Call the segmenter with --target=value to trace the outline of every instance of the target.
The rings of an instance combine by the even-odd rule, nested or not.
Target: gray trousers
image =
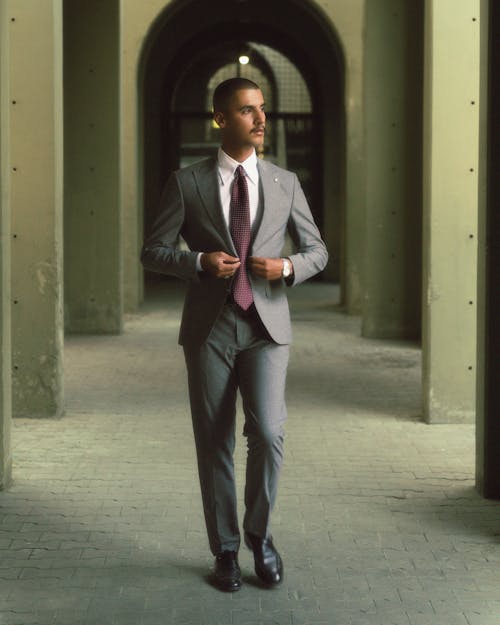
[[[271,340],[257,315],[245,316],[239,313],[230,305],[226,305],[204,344],[197,347],[184,347],[188,376],[190,401],[205,519],[210,547],[213,555],[225,550],[238,550],[240,544],[233,457],[235,442],[236,397],[238,387],[241,394],[245,418],[243,433],[246,437],[248,450],[246,469],[244,530],[261,537],[268,537],[271,513],[276,499],[278,479],[283,456],[283,426],[286,419],[286,411],[284,395],[289,352],[289,345],[279,345]]]

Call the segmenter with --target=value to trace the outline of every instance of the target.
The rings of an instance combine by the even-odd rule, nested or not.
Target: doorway
[[[249,10],[245,2],[222,1],[216,15],[200,0],[179,0],[168,6],[150,31],[142,55],[139,76],[141,140],[140,157],[140,181],[144,210],[143,228],[148,232],[156,215],[163,185],[172,170],[214,153],[218,144],[217,133],[211,122],[211,93],[215,85],[226,77],[239,74],[251,78],[261,86],[265,96],[269,122],[264,157],[297,173],[311,206],[312,211],[329,249],[332,260],[324,276],[329,282],[343,283],[345,184],[344,66],[338,38],[318,10],[307,3],[279,0],[270,4],[260,0]]]

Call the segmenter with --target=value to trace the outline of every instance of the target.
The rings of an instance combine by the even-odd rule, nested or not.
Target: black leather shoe
[[[215,585],[222,591],[230,592],[239,590],[241,587],[241,571],[238,563],[237,552],[233,551],[224,551],[217,555],[215,560],[214,581]]]
[[[255,572],[261,581],[268,586],[274,586],[281,583],[284,575],[283,570],[283,565],[281,557],[274,546],[271,537],[265,539],[245,532],[245,543],[250,550],[253,551],[255,567]]]

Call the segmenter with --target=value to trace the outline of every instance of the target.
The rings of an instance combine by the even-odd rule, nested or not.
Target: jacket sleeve
[[[289,257],[294,267],[293,279],[286,283],[292,286],[296,286],[324,269],[328,260],[328,252],[315,223],[303,191],[295,173],[291,211],[288,223],[288,230],[297,251]]]
[[[186,250],[178,250],[178,239],[183,229],[185,214],[182,192],[177,175],[174,171],[170,176],[163,191],[160,201],[160,208],[158,216],[155,221],[151,233],[145,240],[141,254],[141,262],[146,269],[188,280],[197,280],[198,276],[196,264],[198,253]]]

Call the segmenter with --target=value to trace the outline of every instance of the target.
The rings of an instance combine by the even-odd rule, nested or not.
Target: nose
[[[266,119],[266,115],[264,111],[258,111],[256,117],[256,121],[260,123],[264,123]]]

